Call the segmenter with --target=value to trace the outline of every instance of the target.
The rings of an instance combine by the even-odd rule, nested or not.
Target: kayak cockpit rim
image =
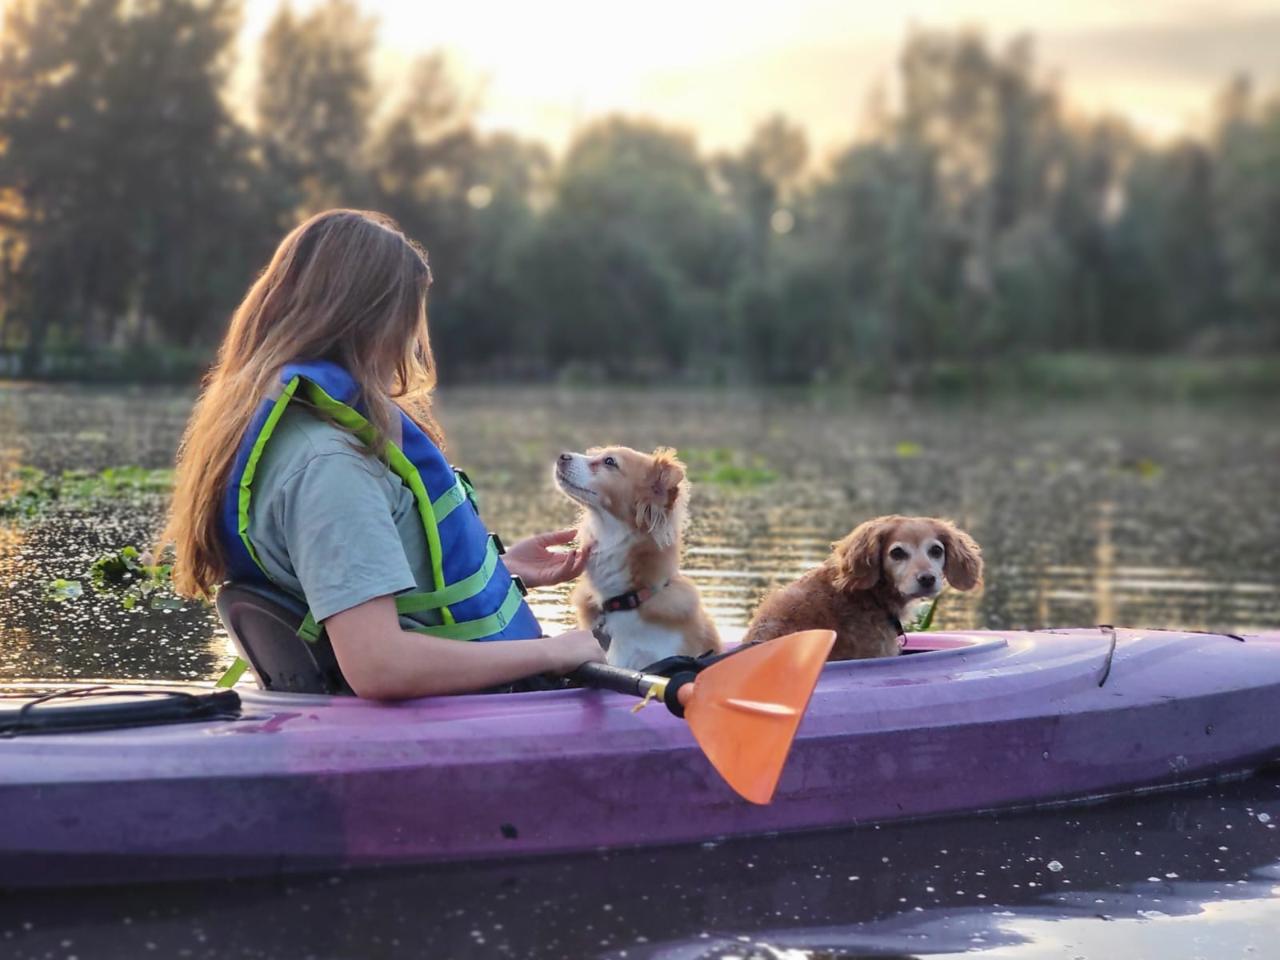
[[[905,635],[906,642],[899,656],[831,662],[826,665],[824,672],[852,669],[882,669],[895,666],[901,668],[905,662],[911,665],[935,662],[942,659],[963,658],[978,654],[986,655],[1008,647],[1009,641],[1003,636],[978,636],[962,633],[909,633]]]

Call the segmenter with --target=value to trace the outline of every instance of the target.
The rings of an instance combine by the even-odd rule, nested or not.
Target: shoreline
[[[928,365],[860,364],[839,376],[800,382],[752,380],[733,371],[692,369],[668,372],[611,371],[601,367],[566,366],[557,371],[463,370],[460,375],[444,377],[441,389],[550,387],[564,389],[681,389],[712,393],[762,389],[799,395],[945,399],[1047,398],[1064,400],[1110,398],[1195,401],[1280,397],[1280,351],[1244,356],[1201,357],[1184,355],[1136,356],[1073,353],[1032,355],[973,363],[941,361]],[[47,363],[40,375],[19,375],[0,362],[0,387],[23,385],[90,387],[195,387],[206,369],[208,354],[106,354],[92,359],[77,354]]]

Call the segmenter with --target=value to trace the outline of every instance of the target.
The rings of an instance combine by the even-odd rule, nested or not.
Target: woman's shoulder
[[[297,405],[290,405],[285,410],[274,428],[261,460],[260,469],[277,483],[282,483],[304,471],[318,461],[338,458],[342,461],[359,462],[370,468],[379,465],[377,460],[360,445],[349,432]]]
[[[348,449],[361,449],[357,446],[353,447],[354,442],[351,434],[331,421],[313,412],[304,404],[293,403],[286,408],[277,425],[276,431],[302,438],[319,449],[324,447],[327,451],[337,447]]]

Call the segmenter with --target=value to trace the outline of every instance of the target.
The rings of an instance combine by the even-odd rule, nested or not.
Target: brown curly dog
[[[972,590],[981,583],[983,564],[980,548],[971,537],[946,520],[892,515],[866,521],[833,546],[833,552],[823,565],[766,597],[755,613],[743,643],[760,642],[800,630],[831,629],[838,635],[829,659],[840,660],[891,656],[899,654],[903,615],[915,602],[936,596],[946,582],[959,591]]]

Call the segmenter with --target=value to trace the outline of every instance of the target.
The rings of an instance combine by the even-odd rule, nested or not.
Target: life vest
[[[400,615],[436,610],[443,623],[414,628],[416,632],[462,641],[481,641],[534,638],[542,631],[524,599],[524,585],[510,575],[500,557],[503,550],[500,540],[485,530],[476,508],[474,492],[464,473],[453,468],[429,437],[404,412],[400,412],[402,438],[399,445],[387,441],[385,456],[389,467],[413,493],[429,547],[433,590],[396,595],[395,604]],[[375,439],[372,425],[354,405],[360,387],[346,370],[327,360],[291,364],[281,370],[282,393],[262,402],[242,440],[227,484],[220,521],[221,537],[227,552],[229,577],[232,581],[271,584],[249,538],[249,524],[254,504],[253,480],[259,461],[284,410],[294,401],[307,403],[368,445]],[[297,633],[310,643],[320,640],[322,629],[309,612]]]

